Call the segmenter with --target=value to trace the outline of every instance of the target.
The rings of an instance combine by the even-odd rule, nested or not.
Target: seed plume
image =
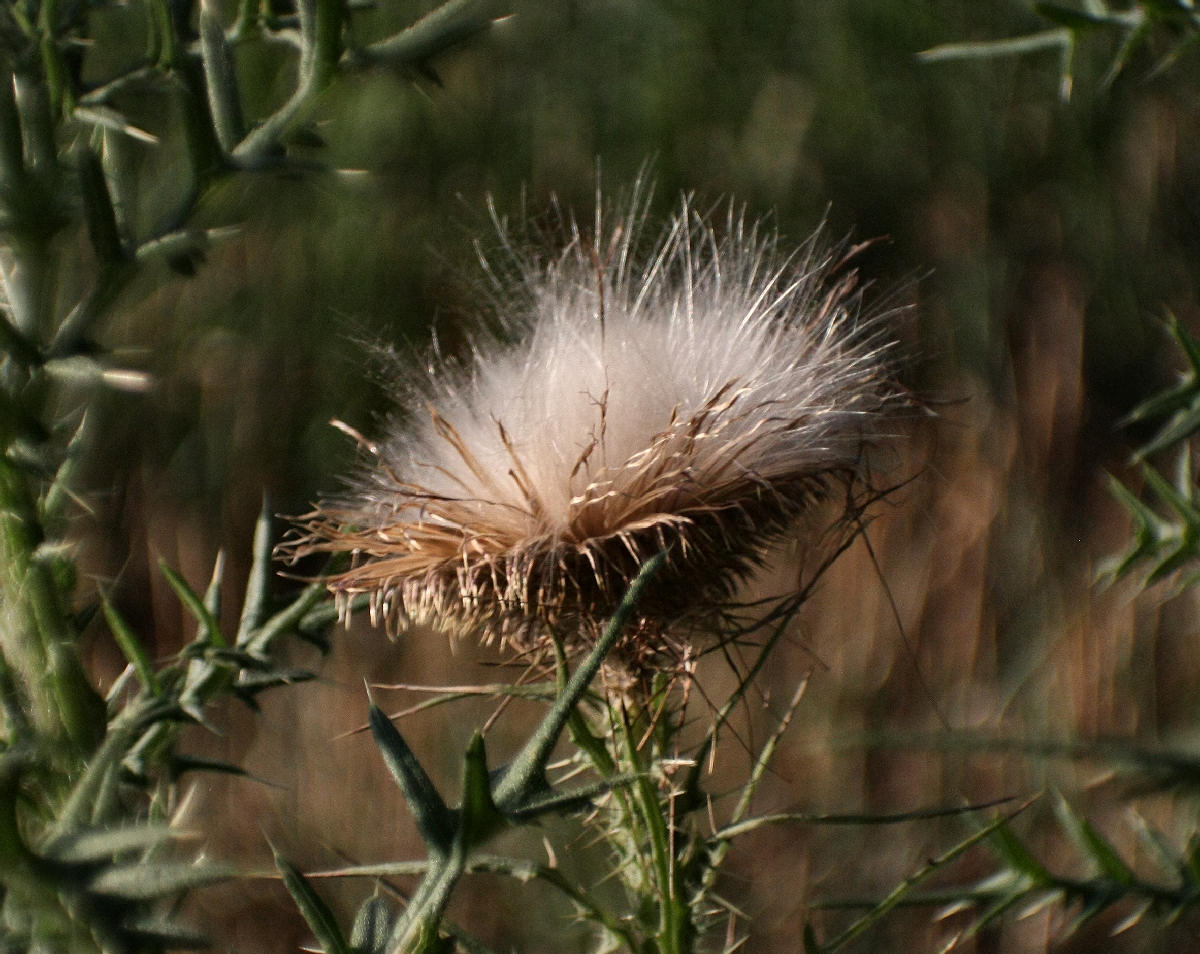
[[[610,227],[599,219],[587,233],[567,218],[556,251],[523,248],[502,228],[503,262],[482,256],[494,299],[490,329],[477,332],[466,360],[435,359],[425,371],[397,361],[398,399],[410,409],[369,451],[369,459],[342,498],[323,502],[303,519],[291,555],[349,551],[353,565],[327,582],[341,598],[370,593],[374,615],[394,629],[413,621],[502,641],[517,651],[536,650],[552,628],[569,644],[585,646],[615,607],[641,563],[666,548],[669,562],[639,606],[637,622],[616,654],[635,667],[668,645],[672,628],[720,614],[743,580],[815,504],[868,479],[868,451],[887,439],[901,398],[889,375],[890,343],[880,316],[865,312],[849,249],[815,235],[793,252],[785,251],[775,233],[730,206],[715,222],[684,199],[658,236],[648,235],[645,195]]]

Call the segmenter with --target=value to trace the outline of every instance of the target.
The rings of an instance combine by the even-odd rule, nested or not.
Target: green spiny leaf
[[[106,861],[134,851],[145,851],[171,841],[178,837],[168,824],[142,824],[103,830],[86,830],[70,832],[56,838],[41,850],[44,855],[57,861],[71,864]]]
[[[220,549],[214,562],[214,567],[210,579],[209,585],[204,595],[203,604],[214,619],[219,619],[222,604],[223,580],[225,561],[225,552]]]
[[[249,641],[252,634],[261,624],[266,615],[271,583],[275,572],[272,563],[273,547],[272,517],[269,500],[264,494],[263,504],[256,523],[253,541],[253,558],[235,643],[242,647]]]
[[[162,690],[156,671],[133,630],[106,597],[102,601],[103,611],[111,632],[121,651],[136,673],[139,681],[146,690],[156,697],[162,698]]]
[[[192,771],[209,772],[247,778],[253,777],[243,767],[224,761],[185,755],[175,753],[170,760],[171,777],[177,779],[185,773]]]
[[[423,840],[432,848],[443,853],[450,850],[456,827],[452,813],[440,796],[429,777],[397,729],[381,710],[372,703],[369,713],[369,722],[372,733],[389,769],[399,785],[412,811]]]
[[[557,793],[550,790],[540,797],[531,797],[511,816],[522,821],[531,820],[543,815],[553,813],[561,814],[585,810],[593,806],[598,798],[608,793],[631,785],[644,779],[645,776],[634,773],[625,773],[609,776],[590,785],[585,785],[567,792]]]
[[[353,947],[347,940],[329,907],[299,870],[276,851],[274,855],[276,867],[280,871],[285,886],[299,908],[302,915],[326,954],[355,954]]]
[[[1098,871],[1117,883],[1130,886],[1135,880],[1134,874],[1110,842],[1099,833],[1088,820],[1079,814],[1062,795],[1058,794],[1055,800],[1056,812],[1065,829],[1082,853],[1092,861]]]
[[[304,635],[300,628],[315,606],[328,597],[323,584],[315,583],[306,588],[289,604],[269,618],[260,626],[249,633],[243,647],[252,652],[265,654],[269,653],[275,641],[284,634],[294,632]]]
[[[315,674],[309,670],[296,668],[272,670],[263,672],[242,672],[233,684],[234,691],[242,695],[252,696],[269,689],[306,682],[315,678]]]
[[[1000,856],[1010,867],[1035,884],[1044,885],[1053,883],[1054,879],[1050,873],[1033,855],[1007,824],[1002,824],[996,828],[990,840],[992,846]]]
[[[222,150],[227,154],[232,152],[245,134],[244,122],[232,50],[227,41],[219,18],[211,2],[202,2],[200,14],[200,42],[209,104],[215,133]]]
[[[100,895],[130,901],[147,901],[169,896],[228,879],[236,873],[229,866],[210,863],[163,862],[122,865],[106,868],[91,878],[88,883],[89,890]]]
[[[216,647],[227,647],[228,643],[220,629],[219,622],[203,601],[178,573],[173,570],[165,561],[160,561],[159,566],[160,570],[185,607],[190,611],[200,626],[197,636],[197,643],[208,643]]]
[[[392,904],[382,897],[374,896],[363,903],[356,916],[351,935],[350,944],[356,954],[389,954],[388,943],[397,919],[397,914]]]
[[[111,268],[125,259],[125,251],[120,236],[108,184],[100,159],[91,149],[84,147],[78,152],[78,162],[84,213],[90,241],[102,266]]]
[[[486,751],[482,735],[477,731],[473,736],[465,752],[459,827],[467,849],[480,845],[506,823],[496,807],[491,795],[491,784],[486,759]]]

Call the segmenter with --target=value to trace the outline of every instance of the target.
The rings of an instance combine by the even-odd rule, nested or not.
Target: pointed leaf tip
[[[369,711],[369,725],[387,766],[400,787],[412,811],[421,836],[431,848],[441,852],[448,851],[454,836],[455,826],[453,815],[437,791],[432,781],[402,736],[383,711],[372,704]]]

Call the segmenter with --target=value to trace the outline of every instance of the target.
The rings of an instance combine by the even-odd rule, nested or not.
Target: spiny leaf
[[[76,831],[58,837],[42,849],[43,854],[57,861],[68,863],[83,863],[109,860],[132,851],[144,851],[161,845],[178,837],[168,824],[143,824],[98,831],[92,830]]]
[[[465,752],[459,827],[464,843],[469,849],[480,844],[505,824],[505,820],[498,810],[492,798],[491,784],[487,767],[485,746],[482,735],[476,730]]]
[[[1137,563],[1154,555],[1165,535],[1165,525],[1163,520],[1120,481],[1110,475],[1109,480],[1110,491],[1130,514],[1134,521],[1135,538],[1133,547],[1109,569],[1104,570],[1104,575],[1116,579],[1120,579],[1127,575]]]
[[[245,134],[244,122],[232,50],[226,38],[219,18],[211,2],[202,2],[200,13],[200,44],[209,104],[215,133],[221,148],[227,153],[231,153]]]
[[[160,570],[185,607],[192,613],[200,627],[197,637],[197,642],[211,644],[218,647],[227,647],[228,643],[222,633],[218,622],[203,601],[178,573],[173,570],[165,561],[160,561],[159,566]]]
[[[172,777],[177,779],[185,773],[191,771],[200,771],[249,778],[253,777],[243,767],[228,762],[178,754],[174,754],[170,760],[170,765]]]
[[[1105,876],[1122,885],[1132,885],[1136,879],[1132,871],[1109,841],[1100,834],[1087,819],[1079,814],[1061,794],[1057,794],[1055,800],[1056,812],[1065,829],[1080,850],[1093,861],[1097,870]]]
[[[977,916],[966,932],[966,937],[974,937],[998,920],[1006,913],[1026,898],[1029,885],[1021,882],[1017,887],[1005,894],[1000,895],[982,910]]]
[[[248,580],[235,643],[241,647],[248,642],[254,630],[260,626],[266,614],[271,581],[275,575],[272,560],[273,551],[272,520],[269,499],[265,494],[256,524],[253,540],[253,562]]]
[[[315,675],[311,670],[295,668],[294,669],[276,670],[261,672],[242,672],[235,682],[233,688],[238,694],[251,697],[266,690],[288,685],[294,685],[314,679]]]
[[[107,267],[115,266],[125,258],[125,252],[120,236],[106,177],[99,157],[89,148],[83,146],[78,153],[78,162],[84,213],[90,241],[101,265]]]
[[[356,916],[351,935],[350,944],[356,954],[388,954],[388,943],[397,919],[397,914],[392,904],[382,897],[374,896],[363,903]]]
[[[504,6],[496,0],[448,0],[412,25],[393,37],[369,45],[357,53],[368,62],[385,62],[401,65],[417,66],[487,30],[503,14]]]
[[[990,840],[993,847],[1001,857],[1010,867],[1035,884],[1051,884],[1055,880],[1046,868],[1042,866],[1024,844],[1013,832],[1009,825],[1005,824],[997,827]]]
[[[285,886],[298,906],[302,915],[326,954],[355,954],[353,947],[346,939],[331,910],[299,870],[278,853],[274,852],[275,865],[280,872]]]
[[[162,698],[163,693],[156,671],[141,645],[140,641],[129,625],[106,597],[102,599],[102,608],[111,632],[123,654],[134,670],[143,687],[155,697]]]
[[[525,802],[520,809],[512,813],[512,817],[522,821],[531,820],[549,813],[566,813],[585,810],[593,806],[597,799],[608,793],[643,780],[645,776],[634,773],[613,774],[592,784],[561,793],[556,793],[549,789],[542,797],[534,797]]]
[[[216,558],[208,587],[204,595],[203,604],[213,618],[219,618],[221,610],[225,561],[225,550],[219,550]]]
[[[455,822],[453,816],[425,771],[397,729],[380,709],[372,703],[369,714],[369,723],[376,742],[382,752],[386,764],[399,785],[414,815],[414,819],[423,838],[430,847],[442,852],[448,851],[455,832]]]
[[[292,602],[263,622],[258,628],[251,631],[245,639],[244,648],[250,651],[263,654],[269,653],[275,641],[283,635],[294,632],[304,635],[300,628],[315,606],[328,597],[324,585],[319,583],[315,583],[301,591]]]
[[[179,862],[125,864],[107,868],[90,879],[88,887],[93,893],[131,901],[147,901],[180,893],[198,887],[229,879],[236,872],[228,866],[210,863],[202,864]]]

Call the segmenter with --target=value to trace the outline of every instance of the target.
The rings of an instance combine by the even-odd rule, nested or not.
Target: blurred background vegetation
[[[629,186],[648,162],[660,211],[688,191],[711,203],[730,195],[799,241],[825,220],[832,236],[881,237],[861,258],[881,298],[899,285],[916,308],[900,325],[908,382],[940,415],[905,436],[902,471],[922,472],[871,525],[883,579],[861,547],[837,568],[808,609],[776,691],[782,704],[797,673],[813,668],[810,690],[760,807],[812,811],[895,810],[1061,788],[1134,858],[1130,802],[1115,783],[1093,785],[1114,760],[1050,758],[981,740],[1119,740],[1195,746],[1200,666],[1192,596],[1093,585],[1099,559],[1123,549],[1128,527],[1105,482],[1106,469],[1126,478],[1130,447],[1147,435],[1118,428],[1118,418],[1162,383],[1177,360],[1159,320],[1167,311],[1200,328],[1200,61],[1194,52],[1156,73],[1151,45],[1104,83],[1117,41],[1100,32],[1080,37],[1072,99],[1063,102],[1055,55],[927,63],[917,53],[943,43],[1023,35],[1045,25],[1024,2],[938,0],[562,0],[513,0],[510,19],[424,73],[343,77],[321,99],[308,137],[292,147],[337,171],[243,173],[204,193],[195,224],[238,229],[197,261],[166,263],[127,289],[100,333],[107,345],[158,380],[151,394],[106,397],[85,487],[95,513],[79,519],[85,566],[163,653],[181,643],[186,620],[155,566],[161,557],[202,587],[218,548],[229,552],[235,580],[266,489],[277,512],[297,515],[352,467],[355,447],[327,422],[337,416],[370,435],[391,406],[370,347],[379,341],[419,356],[436,329],[442,348],[454,348],[473,313],[474,237],[488,241],[487,199],[509,216],[544,211],[552,198],[590,218],[598,176],[606,193]],[[229,709],[217,748],[268,782],[206,781],[198,812],[226,818],[215,852],[270,866],[263,831],[307,867],[413,856],[415,837],[366,737],[331,740],[364,721],[361,680],[467,683],[479,670],[475,648],[407,637],[392,645],[361,621],[336,641],[321,680],[270,702],[260,723]],[[752,919],[750,951],[795,951],[806,919],[831,932],[846,916],[810,907],[823,898],[876,898],[968,830],[957,820],[868,829],[787,829],[751,836],[727,893]],[[1055,907],[963,940],[962,950],[1200,950],[1195,924],[1146,923],[1109,939],[1123,912],[1060,941],[1069,914]],[[268,883],[209,892],[199,902],[229,950],[293,950],[307,935],[282,889]],[[455,916],[490,942],[523,950],[565,950],[554,907],[530,919],[530,896],[484,884],[464,894]],[[862,950],[934,950],[964,924],[923,911],[892,917]],[[437,714],[414,717],[405,735],[452,776],[473,720],[467,712],[449,728]],[[249,115],[259,115],[286,90],[271,50],[238,51]],[[423,2],[383,0],[354,18],[357,40],[386,35],[425,11]],[[1193,803],[1149,795],[1135,807],[1182,844],[1197,824]],[[1039,802],[1017,824],[1064,871],[1080,863],[1062,848],[1050,806]],[[117,102],[130,121],[169,140],[175,116],[150,92]],[[164,147],[126,141],[135,162],[169,173],[182,159]],[[166,192],[129,197],[149,223],[179,200]],[[110,6],[93,13],[94,31],[129,29],[130,7]],[[111,675],[122,663],[98,631],[91,650],[96,668]],[[944,728],[943,721],[970,741],[917,745],[913,736]],[[987,854],[967,859],[962,878],[987,874]]]

